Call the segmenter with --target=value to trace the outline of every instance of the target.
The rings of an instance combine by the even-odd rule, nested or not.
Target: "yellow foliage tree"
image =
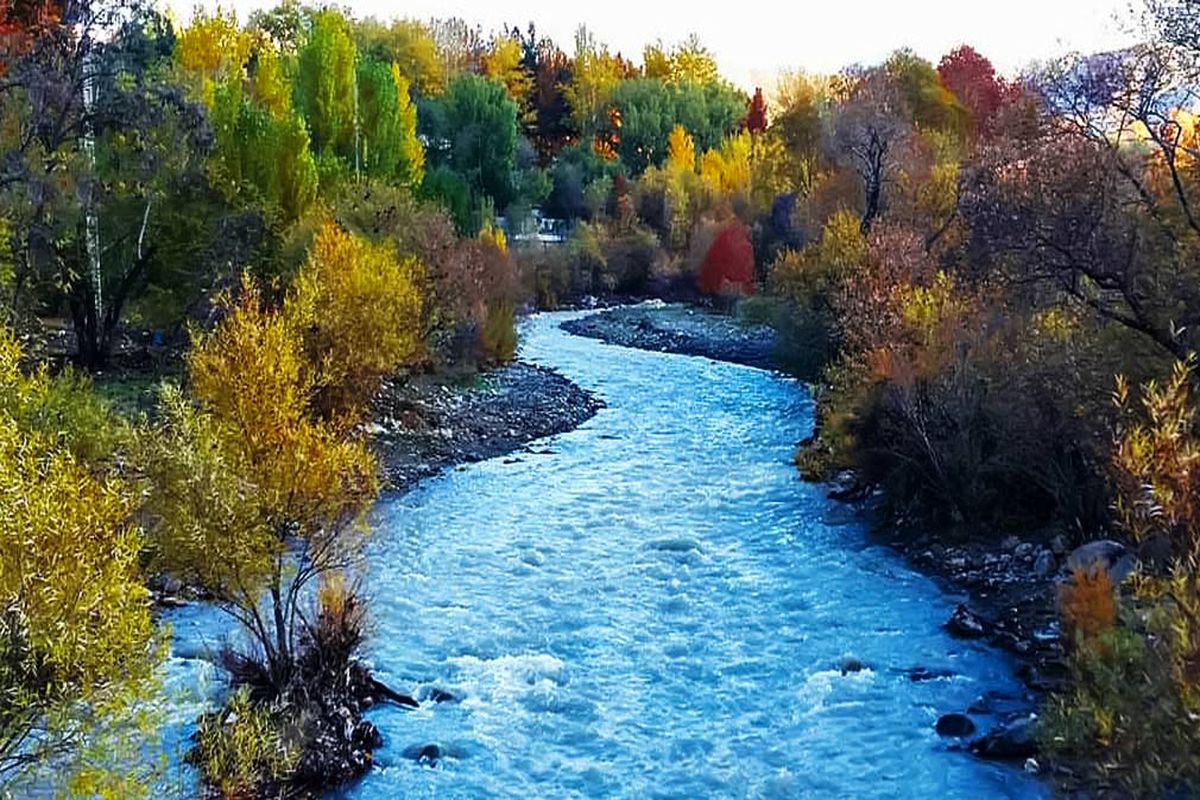
[[[669,169],[689,173],[694,171],[696,167],[696,158],[695,147],[693,138],[682,126],[677,124],[673,128],[668,138],[668,149],[667,164]]]
[[[378,490],[375,461],[363,442],[347,437],[339,427],[316,416],[313,404],[321,369],[310,363],[293,317],[264,307],[261,292],[245,278],[238,301],[227,301],[227,315],[213,333],[196,335],[187,361],[193,404],[174,391],[166,390],[159,419],[142,438],[142,459],[151,484],[145,508],[160,562],[167,569],[209,587],[223,607],[243,624],[263,653],[267,681],[278,691],[290,681],[302,635],[315,625],[307,612],[307,589],[318,576],[345,567],[357,554],[363,532],[362,517]]]
[[[226,14],[218,7],[212,14],[198,7],[190,25],[180,32],[174,49],[175,59],[186,75],[191,76],[199,95],[211,109],[213,101],[213,92],[216,84],[229,79],[241,80],[252,48],[252,37],[239,27],[236,17],[233,13]]]
[[[524,69],[522,64],[523,54],[520,40],[512,36],[496,36],[492,41],[490,48],[482,55],[481,64],[484,75],[499,81],[506,87],[510,96],[522,105],[532,90],[532,77]]]
[[[283,62],[275,45],[266,36],[260,36],[254,47],[254,69],[251,78],[251,95],[258,105],[266,110],[277,120],[287,119],[292,113],[293,109],[291,84],[284,70]]]
[[[373,244],[350,234],[329,222],[318,233],[285,305],[285,317],[302,342],[307,363],[313,365],[317,406],[323,415],[344,425],[354,423],[375,392],[380,381],[402,364],[414,362],[423,352],[423,303],[419,287],[425,282],[424,267],[414,258],[398,259],[393,244]]]
[[[742,133],[726,138],[719,150],[707,150],[700,159],[700,175],[713,191],[729,195],[739,194],[748,195],[751,188],[751,136],[747,133]]]
[[[136,492],[106,466],[116,425],[85,384],[72,378],[50,380],[44,369],[26,377],[20,369],[21,350],[11,332],[0,328],[0,506],[5,510],[0,516],[0,786],[27,767],[51,757],[92,758],[86,743],[111,743],[150,681],[157,658],[147,591],[140,581],[141,534],[131,520]],[[69,783],[78,789],[118,797],[134,791],[134,775],[104,774],[94,764],[83,761]]]

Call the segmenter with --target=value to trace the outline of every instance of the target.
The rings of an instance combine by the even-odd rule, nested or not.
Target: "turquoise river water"
[[[425,697],[436,686],[461,700],[412,710],[380,706],[368,713],[387,741],[364,780],[334,795],[341,800],[400,798],[1041,798],[1048,792],[1017,766],[988,764],[948,749],[932,728],[939,714],[963,709],[986,690],[1018,691],[1007,656],[983,646],[951,640],[941,628],[956,602],[931,581],[913,572],[816,486],[801,483],[791,460],[795,443],[812,429],[812,403],[804,385],[769,372],[697,358],[616,348],[565,333],[557,325],[571,314],[542,314],[523,324],[521,356],[559,371],[604,399],[608,406],[575,431],[532,445],[527,452],[454,470],[378,504],[365,579],[374,621],[367,656],[387,684]],[[180,737],[210,688],[211,667],[191,655],[226,624],[203,606],[173,611],[176,642],[170,670]],[[953,670],[955,677],[913,683],[901,670],[916,666]],[[410,755],[433,743],[445,756],[431,767]],[[850,655],[871,667],[843,676],[837,665]]]

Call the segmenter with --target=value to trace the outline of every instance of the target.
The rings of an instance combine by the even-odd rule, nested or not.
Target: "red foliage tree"
[[[942,84],[956,95],[969,112],[976,132],[986,131],[997,111],[1013,95],[1013,88],[996,74],[994,67],[990,61],[970,46],[964,45],[953,50],[942,58],[937,69]]]
[[[0,0],[0,75],[7,74],[9,62],[27,52],[32,46],[34,40],[45,31],[59,24],[63,11],[61,0]]]
[[[766,130],[768,122],[765,102],[761,88],[756,88],[754,95],[749,103],[747,115],[743,121],[743,128],[753,135],[759,134]]]
[[[754,293],[754,254],[746,226],[739,221],[734,221],[724,227],[715,238],[704,259],[697,282],[700,291],[712,295],[734,292],[749,295]]]

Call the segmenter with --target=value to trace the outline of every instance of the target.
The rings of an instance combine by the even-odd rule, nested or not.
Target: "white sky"
[[[458,16],[488,32],[504,24],[525,26],[534,19],[540,34],[548,34],[570,54],[576,25],[585,23],[598,39],[639,64],[643,45],[660,38],[669,45],[694,32],[715,55],[723,74],[748,90],[758,83],[768,87],[781,68],[830,73],[848,64],[877,62],[898,47],[907,46],[936,64],[942,54],[962,43],[971,44],[1007,74],[1031,62],[1074,50],[1093,52],[1117,47],[1130,41],[1127,25],[1131,0],[1008,0],[1004,2],[969,0],[928,0],[919,3],[894,0],[726,0],[702,12],[702,2],[674,0],[603,0],[584,4],[560,0],[409,0],[399,3],[382,0],[340,0],[357,16],[428,18]],[[221,0],[223,8],[234,8],[242,21],[253,9],[275,5],[274,0]],[[194,0],[164,0],[182,20],[188,17]]]

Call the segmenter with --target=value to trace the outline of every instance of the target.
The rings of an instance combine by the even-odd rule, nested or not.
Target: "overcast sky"
[[[1114,48],[1130,41],[1126,23],[1130,0],[1008,0],[1004,2],[964,0],[929,0],[925,2],[901,2],[897,0],[736,0],[717,3],[650,0],[606,0],[589,3],[536,0],[342,0],[358,16],[430,18],[458,16],[489,31],[507,23],[525,27],[531,19],[569,53],[573,47],[573,31],[584,22],[600,40],[639,64],[643,45],[660,38],[669,45],[694,32],[715,55],[723,74],[742,86],[767,85],[782,68],[828,73],[848,64],[876,62],[895,49],[906,45],[935,63],[943,53],[962,43],[972,44],[1007,74],[1031,62],[1074,49],[1087,52]],[[242,20],[254,9],[274,5],[274,0],[223,0],[222,7],[235,9]],[[181,19],[186,19],[194,2],[190,0],[166,0]]]

